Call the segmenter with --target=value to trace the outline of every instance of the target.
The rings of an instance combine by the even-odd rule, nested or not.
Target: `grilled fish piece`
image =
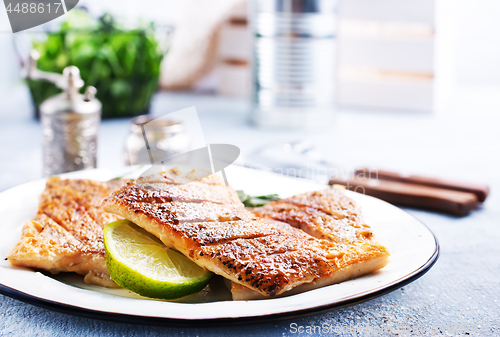
[[[365,224],[360,211],[354,201],[346,196],[341,189],[334,188],[330,188],[325,190],[306,193],[281,200],[272,202],[262,207],[254,209],[254,213],[259,216],[285,222],[292,226],[300,229],[314,237],[340,243],[352,243],[360,241],[375,239],[370,227]]]
[[[259,298],[283,294],[292,289],[308,289],[338,282],[342,280],[381,268],[386,264],[388,253],[384,247],[375,243],[349,244],[340,240],[324,240],[313,237],[287,223],[256,217],[245,209],[234,191],[213,176],[207,181],[200,181],[179,186],[171,180],[171,174],[166,173],[162,180],[160,175],[142,178],[115,192],[103,202],[104,209],[128,219],[157,237],[168,246],[179,251],[201,266],[232,281],[233,299],[244,299]],[[316,204],[318,198],[312,199]]]
[[[36,217],[25,224],[22,231],[21,239],[12,250],[7,258],[12,265],[36,268],[49,271],[53,273],[66,272],[75,272],[85,276],[85,282],[112,287],[117,287],[109,276],[106,266],[104,248],[102,236],[102,228],[107,224],[121,218],[116,215],[104,212],[100,205],[103,199],[109,195],[114,188],[118,188],[125,183],[121,181],[115,181],[109,184],[90,180],[61,180],[57,178],[52,178],[47,181],[46,188],[40,197],[39,211]]]
[[[201,266],[232,281],[242,284],[266,296],[272,296],[286,291],[300,284],[310,282],[330,272],[333,267],[326,257],[316,248],[303,239],[294,238],[286,231],[263,219],[259,219],[245,209],[233,190],[223,185],[221,181],[215,185],[213,177],[208,184],[199,182],[176,186],[168,183],[140,184],[144,181],[132,182],[105,200],[103,206],[106,211],[118,214],[130,220],[154,235],[168,246],[179,251]],[[188,222],[185,218],[185,214],[193,214],[193,220]],[[190,210],[189,213],[180,213],[175,209]],[[171,192],[182,194],[180,198]],[[216,217],[210,210],[218,212]],[[200,200],[203,194],[206,200]],[[229,205],[225,205],[229,199]]]
[[[369,226],[364,223],[359,209],[353,200],[344,195],[343,191],[335,188],[330,188],[325,190],[306,193],[270,203],[262,207],[254,209],[254,213],[258,216],[284,222],[290,225],[289,232],[294,231],[295,236],[303,236],[308,235],[320,239],[312,242],[325,252],[324,253],[335,266],[336,270],[327,276],[297,287],[287,293],[289,295],[337,283],[381,269],[388,263],[389,253],[385,247],[377,242]],[[233,299],[240,299],[245,300],[262,298],[258,294],[243,286],[233,282],[231,288]],[[325,241],[332,245],[327,245]]]

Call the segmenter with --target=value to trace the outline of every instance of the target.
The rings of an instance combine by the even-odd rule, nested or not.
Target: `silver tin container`
[[[64,88],[64,92],[48,99],[41,104],[40,109],[43,138],[43,168],[45,176],[49,176],[72,171],[96,167],[97,159],[97,142],[101,111],[101,104],[95,97],[96,90],[92,87],[88,87],[84,95],[78,92],[79,88],[83,86],[83,82],[80,77],[78,68],[72,66],[64,69],[63,77],[57,78],[59,87]]]
[[[188,151],[190,146],[189,138],[182,122],[171,119],[159,118],[143,115],[132,119],[130,123],[129,134],[126,139],[125,143],[124,160],[126,165],[147,164],[157,164],[165,159]]]
[[[253,105],[252,119],[258,126],[284,127],[299,129],[319,129],[329,127],[333,122],[335,107],[336,65],[335,61],[336,49],[335,39],[337,26],[336,8],[337,0],[258,0],[254,2],[253,15],[254,53],[253,64],[253,91],[252,95]]]

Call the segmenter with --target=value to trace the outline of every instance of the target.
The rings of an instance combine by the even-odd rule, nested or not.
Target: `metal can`
[[[253,19],[254,47],[253,68],[253,108],[252,119],[257,125],[303,129],[318,129],[331,125],[334,117],[336,80],[335,43],[337,23],[336,10],[337,0],[258,0],[255,4]]]

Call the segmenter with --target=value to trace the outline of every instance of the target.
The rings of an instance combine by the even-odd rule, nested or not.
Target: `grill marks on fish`
[[[240,238],[228,241],[224,245],[208,246],[202,247],[202,254],[222,263],[227,269],[227,273],[231,273],[238,280],[236,282],[257,290],[266,295],[270,296],[282,293],[300,284],[311,282],[315,279],[322,276],[331,271],[332,267],[329,261],[318,252],[288,236],[284,237],[278,234],[252,238]]]
[[[117,195],[130,202],[161,203],[166,203],[175,201],[184,202],[203,202],[203,201],[227,205],[242,205],[235,191],[227,189],[224,185],[207,184],[200,182],[193,182],[184,185],[172,184],[165,182],[141,182],[140,187],[136,184],[132,182],[128,184],[124,191],[127,195]]]
[[[215,178],[211,178],[209,184],[199,182],[182,185],[172,185],[167,182],[161,183],[156,175],[154,184],[150,184],[151,178],[130,183],[104,201],[104,209],[122,216],[130,220],[162,240],[166,245],[183,253],[199,265],[205,268],[267,296],[271,296],[282,293],[300,284],[312,281],[329,273],[336,268],[324,255],[320,248],[311,244],[309,240],[318,240],[309,236],[301,237],[275,225],[271,221],[257,217],[245,209],[233,189],[223,185],[222,180],[215,184]],[[176,197],[173,193],[182,193],[182,198]]]
[[[257,218],[245,209],[239,201],[230,206],[204,201],[199,203],[197,197],[187,202],[169,202],[159,203],[157,199],[149,199],[150,203],[137,199],[136,195],[145,195],[139,192],[143,187],[130,183],[107,200],[105,208],[112,207],[113,212],[117,210],[122,214],[134,214],[136,224],[148,227],[144,222],[149,220],[160,224],[159,228],[154,229],[152,233],[160,237],[164,235],[170,238],[166,244],[181,251],[198,263],[213,271],[217,272],[269,295],[284,291],[298,283],[309,282],[329,271],[331,267],[328,260],[317,251],[303,238],[295,237],[281,228],[274,226],[270,221]],[[218,199],[216,191],[210,199]],[[184,188],[199,188],[194,184]]]
[[[356,261],[361,261],[377,257],[389,257],[388,250],[377,241],[370,227],[365,223],[360,211],[354,201],[346,196],[343,191],[336,188],[330,188],[325,190],[310,192],[277,201],[272,202],[262,207],[254,209],[255,215],[287,223],[312,236],[335,244],[339,253],[334,261],[340,269]],[[323,250],[330,250],[326,246]]]
[[[180,234],[183,238],[193,240],[193,244],[199,247],[211,245],[222,245],[229,241],[239,239],[251,239],[258,238],[270,235],[279,235],[280,232],[271,227],[266,227],[257,221],[248,220],[250,221],[211,222],[196,222],[192,223],[188,222],[171,225],[172,230]]]
[[[105,212],[101,207],[102,200],[113,191],[106,183],[81,179],[69,180],[61,180],[57,178],[52,178],[47,181],[46,187],[40,198],[38,214],[34,219],[27,222],[23,228],[21,239],[10,253],[7,259],[14,265],[30,267],[47,270],[53,273],[64,272],[76,272],[86,276],[84,281],[107,286],[116,286],[109,276],[105,261],[105,255],[102,234],[102,228],[107,224],[121,218],[117,215]],[[125,182],[115,181],[112,186],[121,187]]]
[[[270,221],[277,227],[287,231],[296,238],[307,241],[309,245],[322,254],[332,266],[329,272],[323,274],[313,280],[297,286],[287,294],[293,294],[344,281],[382,268],[388,263],[389,253],[386,247],[377,242],[369,226],[365,224],[360,212],[353,200],[344,195],[343,191],[331,188],[326,190],[306,193],[270,203],[265,206],[253,210],[255,214]],[[233,299],[243,300],[263,298],[247,287],[233,282],[231,288]]]
[[[272,202],[262,207],[253,210],[259,216],[285,222],[293,226],[302,230],[312,236],[338,243],[351,244],[358,242],[365,242],[369,241],[374,237],[370,227],[365,224],[360,211],[355,204],[353,200],[345,196],[343,191],[333,188],[327,190],[311,192]]]
[[[73,271],[86,276],[84,281],[109,286],[114,285],[106,268],[102,232],[103,226],[122,217],[127,218],[156,236],[168,246],[178,250],[199,265],[231,280],[233,299],[248,299],[278,295],[312,289],[341,281],[382,268],[387,262],[388,250],[377,242],[353,201],[335,189],[307,193],[271,203],[255,210],[256,215],[245,209],[234,190],[224,185],[221,179],[214,175],[186,184],[181,183],[189,180],[173,169],[163,175],[157,174],[128,183],[101,202],[113,189],[122,186],[122,182],[108,184],[86,180],[69,180],[49,179],[45,190],[41,196],[38,215],[24,226],[21,240],[7,257],[12,264],[43,269],[53,272]]]
[[[253,217],[253,214],[241,213],[241,207],[234,207],[206,202],[187,202],[153,203],[129,201],[121,196],[116,199],[116,201],[126,205],[136,211],[158,219],[163,222],[170,222],[174,223],[183,222],[223,221],[236,221],[241,220],[246,217]]]
[[[79,240],[81,244],[81,248],[82,252],[104,255],[104,247],[102,235],[102,227],[94,221],[94,220],[83,207],[75,203],[69,203],[65,205],[55,204],[45,205],[41,210],[42,213],[49,217]]]

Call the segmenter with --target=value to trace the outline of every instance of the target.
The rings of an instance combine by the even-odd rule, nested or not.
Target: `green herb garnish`
[[[242,190],[238,190],[236,191],[238,195],[238,196],[242,202],[245,206],[246,207],[258,207],[263,206],[267,204],[272,201],[281,200],[278,196],[278,194],[274,194],[257,196],[252,196],[248,195]]]

